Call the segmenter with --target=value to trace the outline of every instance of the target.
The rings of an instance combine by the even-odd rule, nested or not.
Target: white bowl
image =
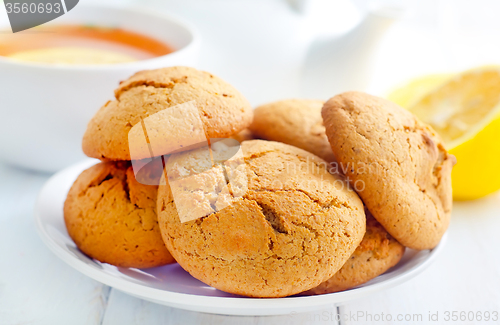
[[[201,282],[191,276],[177,264],[147,269],[122,268],[99,262],[90,258],[82,253],[68,235],[64,222],[63,205],[69,189],[79,174],[97,162],[96,160],[88,160],[57,173],[46,182],[39,195],[35,207],[35,224],[42,241],[62,260],[80,272],[98,281],[131,295],[160,304],[183,309],[201,312],[230,315],[282,315],[310,311],[333,306],[399,285],[418,275],[435,260],[447,240],[445,235],[438,246],[431,250],[418,251],[407,249],[401,261],[387,272],[356,288],[342,292],[313,296],[297,296],[267,299],[251,298],[234,295],[220,291]]]
[[[53,172],[82,159],[81,141],[88,122],[97,110],[108,100],[113,99],[113,92],[120,82],[138,71],[177,65],[195,66],[199,50],[199,37],[192,26],[178,19],[141,10],[96,6],[80,5],[47,25],[74,24],[90,24],[121,27],[153,37],[173,47],[176,51],[165,56],[128,63],[107,65],[67,66],[42,64],[17,61],[0,56],[0,113],[4,122],[0,129],[0,160],[12,164],[32,169]],[[0,26],[5,29],[9,26]]]

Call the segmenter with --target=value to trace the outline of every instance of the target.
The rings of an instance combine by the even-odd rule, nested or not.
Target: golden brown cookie
[[[180,265],[194,277],[218,289],[235,294],[256,297],[281,297],[295,294],[313,288],[332,276],[348,259],[362,240],[366,225],[364,209],[361,200],[342,177],[327,172],[327,163],[316,156],[301,149],[281,143],[252,139],[241,144],[248,183],[245,194],[230,205],[216,212],[209,212],[222,202],[217,197],[210,198],[210,206],[205,204],[207,200],[199,197],[200,191],[192,191],[192,209],[202,211],[208,208],[208,215],[194,220],[181,223],[178,214],[180,207],[169,186],[160,186],[158,197],[158,215],[163,238],[167,246]],[[204,170],[192,159],[199,154],[187,152],[176,161],[192,170]],[[219,191],[216,183],[211,190],[207,184],[204,189],[206,196]],[[211,178],[206,175],[200,178],[206,185]],[[231,177],[234,173],[230,170],[226,172]],[[190,188],[187,184],[181,188]]]
[[[257,136],[263,139],[281,142],[295,146],[310,152],[329,162],[336,161],[326,135],[321,114],[321,110],[324,102],[317,100],[295,99],[289,99],[271,103],[257,107],[254,112],[254,119],[249,129]]]
[[[349,259],[339,271],[332,277],[318,286],[304,293],[305,294],[323,294],[337,292],[353,288],[366,282],[384,273],[400,261],[406,248],[388,234],[386,230],[367,211],[366,216],[366,232],[361,242]]]
[[[226,138],[239,132],[250,125],[253,115],[251,106],[245,98],[233,87],[219,78],[209,73],[186,67],[170,67],[156,70],[141,71],[121,83],[115,94],[116,100],[108,102],[99,110],[91,120],[84,135],[82,146],[84,152],[87,156],[104,160],[131,160],[131,155],[129,149],[129,131],[143,119],[176,105],[194,101],[197,108],[207,136],[211,138]],[[176,120],[161,122],[154,130],[160,135],[167,134],[173,143],[177,143],[187,136],[183,130],[175,130],[181,126]],[[162,155],[173,151],[167,140],[156,144],[154,156]],[[151,157],[146,145],[143,149],[135,153],[133,159],[141,159]],[[150,141],[153,134],[148,134]]]
[[[148,268],[175,262],[173,258],[163,243],[158,225],[156,210],[157,186],[143,185],[136,181],[131,166],[126,162],[104,162],[93,166],[86,170],[77,178],[70,190],[64,205],[64,214],[66,226],[69,234],[80,250],[89,256],[99,261],[122,267]]]
[[[339,163],[368,209],[390,234],[404,246],[416,249],[430,249],[436,246],[448,227],[452,206],[451,171],[456,161],[455,157],[447,153],[439,136],[428,126],[418,120],[414,115],[393,103],[377,97],[358,92],[347,92],[334,97],[325,103],[322,112],[327,134],[333,151]]]

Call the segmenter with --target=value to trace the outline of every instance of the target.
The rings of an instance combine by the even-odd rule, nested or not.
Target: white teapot
[[[379,41],[393,21],[403,13],[405,0],[393,1],[301,0],[148,0],[140,3],[182,16],[195,24],[200,31],[203,41],[199,67],[213,72],[234,85],[255,105],[274,100],[292,97],[302,97],[326,99],[341,91],[348,90],[364,90],[368,84],[371,67],[372,55]]]

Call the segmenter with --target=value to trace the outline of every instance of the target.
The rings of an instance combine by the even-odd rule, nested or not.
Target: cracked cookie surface
[[[304,293],[305,294],[323,294],[337,292],[349,289],[365,283],[382,274],[395,265],[400,261],[406,248],[398,242],[391,236],[387,232],[373,217],[368,211],[366,214],[366,232],[361,242],[349,259],[339,271],[329,279],[318,286]]]
[[[81,173],[71,188],[64,205],[64,216],[67,229],[69,234],[80,250],[89,256],[99,261],[122,267],[148,268],[175,262],[162,240],[158,224],[156,210],[157,186],[145,185],[138,183],[128,162],[104,162],[93,166]]]
[[[258,137],[268,140],[281,142],[292,145],[310,152],[329,162],[334,162],[335,158],[325,133],[321,111],[324,102],[319,100],[295,99],[289,99],[275,102],[263,105],[256,108],[254,112],[254,119],[249,129]]]
[[[235,294],[256,297],[281,297],[295,294],[313,288],[332,276],[349,258],[361,241],[365,231],[366,222],[363,204],[357,195],[341,176],[329,174],[326,161],[306,151],[286,144],[261,140],[251,140],[241,143],[248,183],[245,194],[226,208],[198,219],[181,223],[177,213],[175,200],[168,185],[160,185],[158,193],[158,217],[163,238],[167,246],[180,265],[194,277],[218,289]]]
[[[128,142],[128,134],[131,128],[145,118],[173,106],[193,101],[195,101],[208,138],[226,138],[241,131],[250,125],[253,115],[253,111],[249,103],[234,87],[210,73],[186,67],[170,67],[161,69],[142,71],[123,81],[115,92],[116,99],[105,104],[94,116],[89,123],[83,138],[82,147],[84,152],[87,156],[103,160],[131,160]],[[164,130],[158,129],[159,133],[172,133],[172,129]],[[134,156],[134,159],[149,158],[150,155]],[[159,152],[160,155],[170,152],[166,143],[165,153]]]
[[[442,141],[432,128],[419,121],[415,116],[392,102],[360,92],[347,92],[334,97],[325,103],[322,112],[328,138],[335,156],[351,182],[356,182],[358,186],[354,186],[370,212],[396,240],[405,246],[416,249],[430,249],[436,246],[445,232],[449,224],[452,206],[451,171],[456,159],[446,151]]]

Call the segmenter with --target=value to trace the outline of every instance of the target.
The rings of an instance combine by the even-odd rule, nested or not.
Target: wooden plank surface
[[[207,324],[222,325],[231,325],[235,324],[248,325],[293,325],[322,324],[324,320],[334,320],[324,324],[338,324],[335,319],[337,312],[337,308],[326,309],[308,313],[292,314],[284,316],[272,316],[250,317],[229,316],[200,313],[167,307],[148,302],[128,295],[120,292],[116,290],[112,290],[105,315],[103,319],[103,325],[140,325],[144,324],[159,325],[172,325],[176,324],[191,325]]]
[[[45,247],[35,230],[33,219],[33,206],[39,190],[48,176],[0,165],[0,319],[0,324],[9,324],[85,325],[100,324],[106,305],[109,288],[77,272],[61,261]]]
[[[429,268],[416,278],[398,287],[338,307],[339,317],[336,308],[308,313],[271,317],[233,317],[192,312],[163,306],[141,300],[112,289],[86,277],[63,263],[44,246],[35,231],[33,223],[33,205],[40,188],[47,176],[0,165],[0,205],[2,209],[0,216],[0,309],[0,324],[103,324],[107,325],[146,324],[337,324],[337,317],[341,318],[341,324],[381,324],[380,317],[390,315],[394,319],[398,317],[422,317],[422,321],[414,324],[436,323],[428,322],[429,312],[434,316],[437,311],[441,321],[445,319],[445,311],[486,312],[500,311],[500,257],[497,252],[500,245],[500,194],[483,200],[467,203],[456,203],[447,244],[439,257]],[[458,322],[465,325],[473,322]],[[381,322],[390,324],[401,322]]]
[[[455,310],[458,314],[464,312],[469,316],[470,311],[476,314],[475,321],[459,321],[453,324],[500,324],[500,237],[498,233],[500,229],[500,194],[473,202],[456,202],[448,235],[448,242],[441,254],[429,268],[416,278],[397,287],[342,306],[339,313],[347,319],[341,324],[396,324],[398,317],[408,317],[410,324],[430,324],[445,323]],[[481,322],[477,320],[477,315],[495,311],[499,314],[497,321]],[[391,314],[392,322],[385,316],[385,322],[375,321],[375,317],[381,318],[382,313],[386,315]],[[437,313],[439,323],[430,319],[430,314],[435,318]],[[362,317],[350,317],[357,314]],[[373,316],[366,318],[368,313]],[[420,314],[422,321],[418,321]]]

